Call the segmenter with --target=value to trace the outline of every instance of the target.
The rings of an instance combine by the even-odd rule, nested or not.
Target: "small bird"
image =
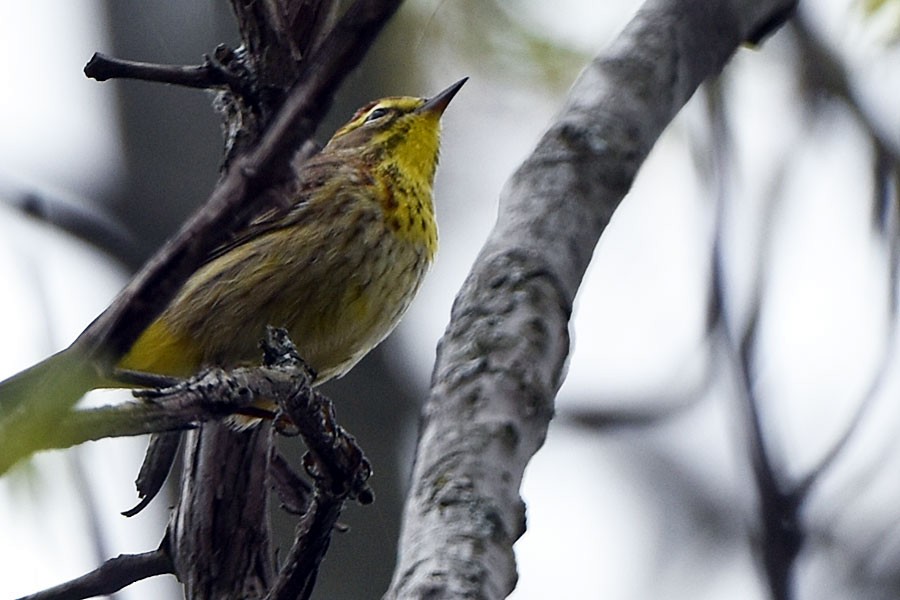
[[[350,121],[337,130],[324,148],[300,168],[289,188],[290,205],[260,216],[227,245],[213,252],[205,263],[189,278],[164,311],[143,332],[115,367],[120,370],[188,378],[205,367],[233,367],[260,363],[259,343],[269,325],[286,327],[301,356],[317,374],[316,385],[344,374],[394,329],[415,295],[437,251],[437,232],[433,202],[433,184],[439,156],[441,114],[468,78],[464,78],[431,98],[388,97],[359,108]],[[16,398],[28,382],[51,376],[65,351],[0,384],[0,405],[16,406]],[[98,373],[97,379],[82,387],[130,387],[126,381]]]

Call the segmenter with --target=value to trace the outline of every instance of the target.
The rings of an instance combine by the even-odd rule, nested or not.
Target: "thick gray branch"
[[[568,351],[568,324],[572,303],[600,235],[659,135],[704,79],[718,73],[741,42],[794,3],[789,0],[752,0],[742,1],[650,0],[603,55],[590,64],[576,81],[563,108],[534,151],[508,182],[501,196],[500,218],[455,302],[451,322],[439,346],[430,397],[425,408],[419,448],[403,522],[399,560],[387,598],[503,598],[514,588],[517,578],[512,546],[524,530],[524,506],[518,492],[525,465],[544,441]]]

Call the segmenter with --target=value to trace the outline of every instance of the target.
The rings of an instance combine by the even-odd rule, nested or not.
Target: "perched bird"
[[[321,151],[302,166],[290,186],[290,205],[259,217],[226,246],[216,250],[188,280],[157,319],[150,324],[116,365],[119,370],[187,377],[208,366],[230,367],[260,363],[259,343],[268,325],[286,327],[301,356],[317,373],[316,385],[344,374],[395,328],[417,291],[438,247],[433,201],[433,182],[438,162],[441,114],[467,79],[463,79],[431,98],[389,97],[365,105],[337,131]],[[54,370],[67,350],[0,384],[0,408],[14,406],[28,384],[55,375]],[[127,386],[126,380],[98,372],[96,381],[78,382],[85,388]]]

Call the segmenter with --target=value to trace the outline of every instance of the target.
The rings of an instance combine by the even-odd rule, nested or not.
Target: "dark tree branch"
[[[263,58],[267,64],[264,68],[253,68],[258,74],[258,87],[277,96],[268,99],[277,106],[282,100],[276,97],[288,90],[299,74],[304,58],[309,56],[321,43],[334,24],[341,3],[327,0],[296,0],[288,2],[261,2],[242,0],[232,0],[231,5],[241,33],[242,45],[247,51],[247,58],[256,65]]]
[[[337,496],[317,494],[297,525],[294,542],[279,576],[265,600],[307,600],[311,595],[318,573],[319,566],[330,544],[331,537],[343,508],[344,500]]]
[[[70,581],[34,594],[20,598],[19,600],[78,600],[100,596],[108,596],[135,582],[154,576],[173,573],[173,566],[167,551],[162,545],[159,549],[141,554],[123,555],[110,559],[93,571]]]
[[[271,600],[309,599],[322,560],[326,552],[346,500],[355,499],[363,505],[373,502],[373,495],[366,482],[371,474],[371,467],[355,440],[335,421],[333,406],[329,400],[310,386],[298,386],[292,392],[279,396],[281,409],[288,415],[309,448],[303,462],[307,472],[314,480],[314,494],[297,526],[294,542],[283,567],[266,598]],[[296,368],[301,362],[291,344],[282,352],[284,364]],[[269,340],[287,336],[283,330],[271,330]],[[305,493],[304,489],[293,484],[295,492]]]
[[[203,64],[198,66],[181,66],[154,64],[111,57],[98,52],[93,55],[84,68],[84,75],[101,82],[111,79],[131,79],[170,84],[199,89],[213,89],[226,87],[237,93],[245,93],[250,87],[250,82],[246,80],[247,75],[233,72],[217,59],[219,54],[232,52],[221,45],[216,51],[216,59],[205,55]]]
[[[192,600],[227,598],[261,599],[270,588],[277,568],[274,561],[269,518],[268,456],[272,441],[272,428],[266,424],[244,431],[235,431],[225,424],[207,423],[185,435],[179,499],[170,517],[167,533],[176,574],[183,586],[185,598]]]

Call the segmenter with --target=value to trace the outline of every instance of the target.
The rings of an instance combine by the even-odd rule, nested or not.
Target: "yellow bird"
[[[387,97],[364,106],[334,134],[323,150],[305,163],[292,186],[292,205],[259,218],[229,244],[214,253],[187,281],[158,318],[148,326],[116,366],[120,369],[185,378],[208,366],[230,367],[260,363],[259,343],[268,324],[287,328],[301,356],[317,373],[316,385],[344,374],[395,328],[420,286],[438,248],[433,201],[433,182],[438,162],[441,115],[467,79],[462,79],[430,99],[411,97]],[[25,385],[54,375],[65,351],[0,384],[0,407],[15,407]],[[97,380],[86,383],[84,388],[117,386],[98,372]]]

